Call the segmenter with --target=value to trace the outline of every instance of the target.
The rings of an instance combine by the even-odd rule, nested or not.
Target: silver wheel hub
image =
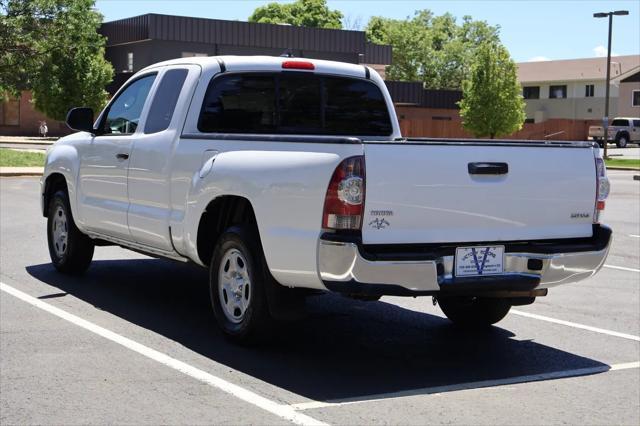
[[[68,223],[66,214],[62,206],[57,206],[54,215],[52,227],[52,238],[55,252],[58,257],[62,257],[66,254],[68,246]]]
[[[220,264],[218,276],[218,285],[219,297],[222,310],[228,320],[234,323],[240,323],[243,319],[246,312],[250,305],[251,299],[251,286],[246,259],[242,253],[236,249],[229,249],[225,253]]]

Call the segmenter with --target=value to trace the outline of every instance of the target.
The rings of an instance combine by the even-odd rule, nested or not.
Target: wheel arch
[[[261,244],[257,221],[254,209],[251,203],[247,198],[236,195],[221,195],[210,201],[201,215],[199,221],[197,233],[197,254],[200,261],[205,265],[209,265],[216,244],[221,234],[231,226],[243,224],[250,226],[258,237],[258,243]]]
[[[64,190],[68,193],[68,186],[66,178],[62,173],[57,172],[53,172],[47,176],[44,182],[43,195],[42,193],[43,200],[42,209],[42,213],[44,217],[48,217],[48,209],[49,203],[56,191],[60,190]]]

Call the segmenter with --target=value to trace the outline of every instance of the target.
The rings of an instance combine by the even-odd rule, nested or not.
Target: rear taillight
[[[333,174],[326,193],[323,215],[323,228],[338,230],[358,230],[361,228],[365,194],[365,168],[363,156],[355,156],[343,160],[336,168]]]
[[[599,223],[602,211],[605,209],[605,201],[609,194],[610,190],[610,184],[606,174],[606,167],[603,159],[597,157],[595,158],[596,174],[596,199],[593,218],[593,223]]]

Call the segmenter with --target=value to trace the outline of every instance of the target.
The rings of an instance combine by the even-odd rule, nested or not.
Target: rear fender
[[[203,179],[199,170],[194,173],[186,207],[184,234],[184,249],[188,257],[201,264],[197,249],[198,226],[202,216],[210,202],[220,196],[238,196],[248,199],[255,213],[259,234],[269,271],[279,283],[285,285],[324,289],[318,275],[316,258],[318,238],[321,232],[322,211],[328,183],[335,168],[343,158],[363,152],[360,145],[332,146],[333,152],[267,151],[235,151],[220,153],[216,157],[211,170]]]

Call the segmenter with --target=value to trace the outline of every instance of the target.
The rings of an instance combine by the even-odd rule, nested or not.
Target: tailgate
[[[494,146],[485,144],[369,143],[365,145],[366,183],[365,214],[362,229],[363,243],[368,244],[384,244],[507,241],[587,237],[591,236],[596,190],[594,155],[591,148],[569,146],[515,145]],[[504,173],[505,163],[509,171]]]

